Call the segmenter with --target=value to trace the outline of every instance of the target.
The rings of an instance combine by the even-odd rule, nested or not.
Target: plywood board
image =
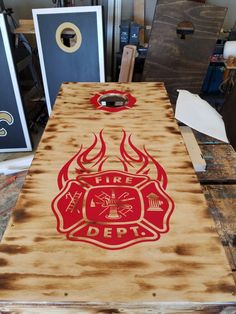
[[[48,111],[50,114],[60,87],[61,83],[70,81],[77,82],[101,82],[105,81],[104,74],[103,30],[102,25],[102,14],[100,6],[88,6],[86,7],[52,8],[53,9],[37,9],[33,10],[33,15],[38,49],[45,93]]]
[[[157,307],[163,302],[170,302],[174,307],[179,302],[209,302],[225,304],[235,300],[235,286],[231,272],[200,186],[194,172],[173,114],[163,83],[96,84],[70,83],[63,85],[16,206],[0,247],[0,300],[30,302],[84,302],[88,307],[90,302],[100,302],[101,306],[111,302],[123,302],[142,306],[143,302],[153,302]],[[121,95],[126,98],[125,106],[111,107],[111,97],[108,107],[104,106],[104,95],[115,98]]]
[[[193,93],[199,93],[209,64],[209,58],[212,54],[222,26],[226,12],[226,8],[204,4],[193,1],[171,0],[159,0],[157,2],[149,44],[148,52],[144,68],[143,81],[164,81],[172,104],[175,104],[177,96],[177,89],[186,89]],[[191,22],[194,27],[194,34],[188,35],[183,39],[176,33],[177,25],[185,21]]]
[[[0,152],[27,151],[32,150],[28,129],[25,117],[24,110],[16,73],[16,69],[12,55],[11,44],[9,38],[9,30],[6,21],[6,17],[4,14],[0,14],[0,70],[2,80],[0,86]]]

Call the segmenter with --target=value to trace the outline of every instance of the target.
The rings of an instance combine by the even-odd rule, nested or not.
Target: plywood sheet
[[[156,6],[147,57],[145,63],[143,77],[143,81],[163,81],[165,84],[170,97],[171,103],[175,104],[177,96],[177,89],[186,89],[193,93],[199,93],[203,84],[203,80],[208,68],[209,58],[213,52],[226,12],[226,8],[199,3],[194,1],[170,0],[159,0]],[[180,39],[176,32],[177,25],[185,20],[194,24],[194,34],[190,35],[186,35],[186,39]]]
[[[0,152],[23,151],[28,151],[32,150],[28,129],[25,117],[24,110],[16,73],[16,68],[13,60],[12,53],[11,44],[9,40],[9,32],[6,21],[6,17],[4,14],[0,14],[0,71],[2,80],[0,86]]]
[[[71,83],[63,85],[50,119],[0,247],[0,300],[10,300],[65,302],[122,302],[140,304],[144,302],[153,302],[158,306],[159,302],[170,302],[174,305],[178,302],[224,302],[235,301],[235,285],[212,219],[209,215],[206,202],[186,151],[165,90],[162,83],[98,84],[82,84]],[[126,103],[126,109],[117,108],[111,112],[111,107],[95,107],[97,96],[103,97],[105,92],[114,96],[115,90],[127,97],[132,103]],[[70,203],[72,195],[74,204]]]

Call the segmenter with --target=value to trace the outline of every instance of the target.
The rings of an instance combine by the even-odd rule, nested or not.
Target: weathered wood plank
[[[203,187],[206,198],[209,205],[209,209],[215,221],[218,233],[219,233],[222,243],[225,248],[233,271],[236,271],[236,185],[235,184],[231,185],[211,185]]]
[[[84,314],[114,314],[118,313],[127,314],[151,314],[149,313],[174,314],[178,313],[181,314],[195,313],[200,314],[235,314],[236,305],[234,304],[217,305],[207,304],[202,305],[198,304],[184,304],[178,303],[171,305],[172,304],[160,303],[159,305],[151,303],[134,303],[130,304],[126,303],[119,303],[101,304],[97,303],[85,304],[76,302],[70,303],[43,304],[37,303],[28,304],[16,303],[9,305],[9,303],[0,302],[0,310],[2,314],[39,314],[43,313],[52,314],[75,314],[79,313]]]
[[[174,306],[179,302],[222,303],[235,302],[235,284],[212,219],[209,215],[205,199],[192,166],[177,125],[164,87],[162,83],[98,84],[82,84],[70,83],[63,86],[30,170],[0,247],[0,299],[9,301],[42,302],[87,302],[89,308],[90,302],[118,302],[142,304],[142,302],[153,302],[157,307],[160,302],[169,302]],[[127,231],[128,224],[119,232],[117,226],[120,216],[114,219],[114,214],[120,213],[120,205],[114,209],[104,219],[109,228],[99,239],[100,246],[89,243],[95,240],[89,232],[75,241],[69,241],[63,233],[57,231],[57,223],[51,205],[56,196],[61,193],[53,204],[66,213],[68,208],[69,224],[72,218],[70,211],[76,207],[76,215],[82,212],[86,227],[91,225],[99,230],[104,226],[100,217],[101,211],[97,201],[88,201],[93,189],[85,191],[84,205],[77,205],[69,210],[69,199],[73,182],[87,189],[85,181],[78,181],[99,175],[98,180],[104,175],[119,171],[116,182],[122,179],[120,172],[126,177],[130,173],[134,175],[142,169],[146,174],[145,180],[151,178],[161,188],[166,182],[164,171],[168,177],[168,183],[164,190],[174,200],[175,208],[170,219],[170,230],[162,234],[159,240],[142,242],[147,232],[151,232],[151,226],[142,233],[137,228],[132,239],[141,242],[119,250],[116,243],[126,243],[131,233],[127,233],[127,238],[122,236],[122,232]],[[132,95],[137,100],[132,108],[117,112],[110,112],[96,109],[90,102],[91,98],[106,91],[110,94],[115,90]],[[142,215],[157,208],[152,192],[148,197],[142,196]],[[102,128],[104,143],[95,148],[97,142],[91,147],[94,137]],[[117,185],[113,185],[107,193],[106,201],[99,204],[110,204],[109,195],[113,192],[112,201],[116,197]],[[128,135],[132,134],[133,144],[127,148],[127,143],[121,142],[124,135],[123,128]],[[102,169],[97,169],[99,162],[93,163],[89,154],[93,148],[100,161]],[[61,168],[77,153],[76,158],[68,168]],[[106,145],[105,160],[99,159]],[[159,215],[153,223],[165,221]],[[116,250],[100,247],[106,243]],[[135,203],[135,213],[139,212],[139,203]],[[73,225],[68,234],[70,238],[75,229]],[[146,203],[152,194],[151,206]],[[148,155],[148,168],[141,161],[147,160]],[[82,169],[87,174],[86,178],[81,173]],[[118,157],[125,157],[122,164]],[[157,183],[157,168],[160,175]],[[94,216],[89,216],[91,208]],[[126,223],[131,223],[129,215]],[[89,156],[84,155],[88,148]],[[95,218],[97,210],[100,216]],[[139,200],[139,196],[131,199]],[[123,168],[124,163],[128,169]],[[159,207],[161,213],[163,208]]]
[[[172,104],[175,104],[177,96],[177,89],[186,89],[194,93],[200,93],[204,77],[207,71],[209,59],[212,53],[226,14],[226,8],[213,6],[211,5],[198,3],[194,1],[170,0],[159,0],[157,2],[149,44],[148,52],[144,67],[143,78],[144,81],[164,81]],[[192,23],[194,28],[194,33],[190,35],[186,35],[186,39],[181,39],[176,33],[177,25],[184,21],[188,21]]]
[[[0,175],[0,225],[0,241],[5,230],[10,216],[11,214],[12,209],[15,205],[23,184],[26,175],[26,171],[22,173],[18,173],[17,175],[9,177],[2,175]]]
[[[220,145],[200,145],[200,150],[201,148],[203,158],[205,159],[207,164],[206,171],[197,174],[199,179],[202,184],[213,184],[236,183],[236,153],[230,145],[226,144]]]
[[[217,139],[212,137],[199,132],[193,129],[193,132],[198,143],[198,144],[209,145],[216,144],[214,145],[219,144],[226,144],[221,141]]]

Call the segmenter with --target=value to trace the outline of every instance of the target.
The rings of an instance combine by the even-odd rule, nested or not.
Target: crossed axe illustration
[[[0,122],[5,122],[9,125],[12,125],[14,123],[14,119],[12,115],[9,112],[5,111],[0,111]],[[6,129],[2,128],[0,128],[0,137],[3,137],[7,135],[7,133]]]

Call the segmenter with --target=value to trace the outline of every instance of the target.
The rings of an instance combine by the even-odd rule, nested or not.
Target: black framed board
[[[3,14],[0,14],[0,73],[1,77],[0,90],[0,152],[8,152],[31,151],[32,149],[29,133],[27,125],[20,91],[17,78],[16,69],[12,55],[11,44],[9,38],[9,33],[7,21],[7,17]]]
[[[87,6],[85,7],[51,8],[49,9],[37,9],[33,10],[33,15],[38,49],[44,86],[46,100],[47,104],[48,112],[50,114],[60,87],[63,82],[104,82],[104,63],[103,40],[102,16],[101,6]]]

